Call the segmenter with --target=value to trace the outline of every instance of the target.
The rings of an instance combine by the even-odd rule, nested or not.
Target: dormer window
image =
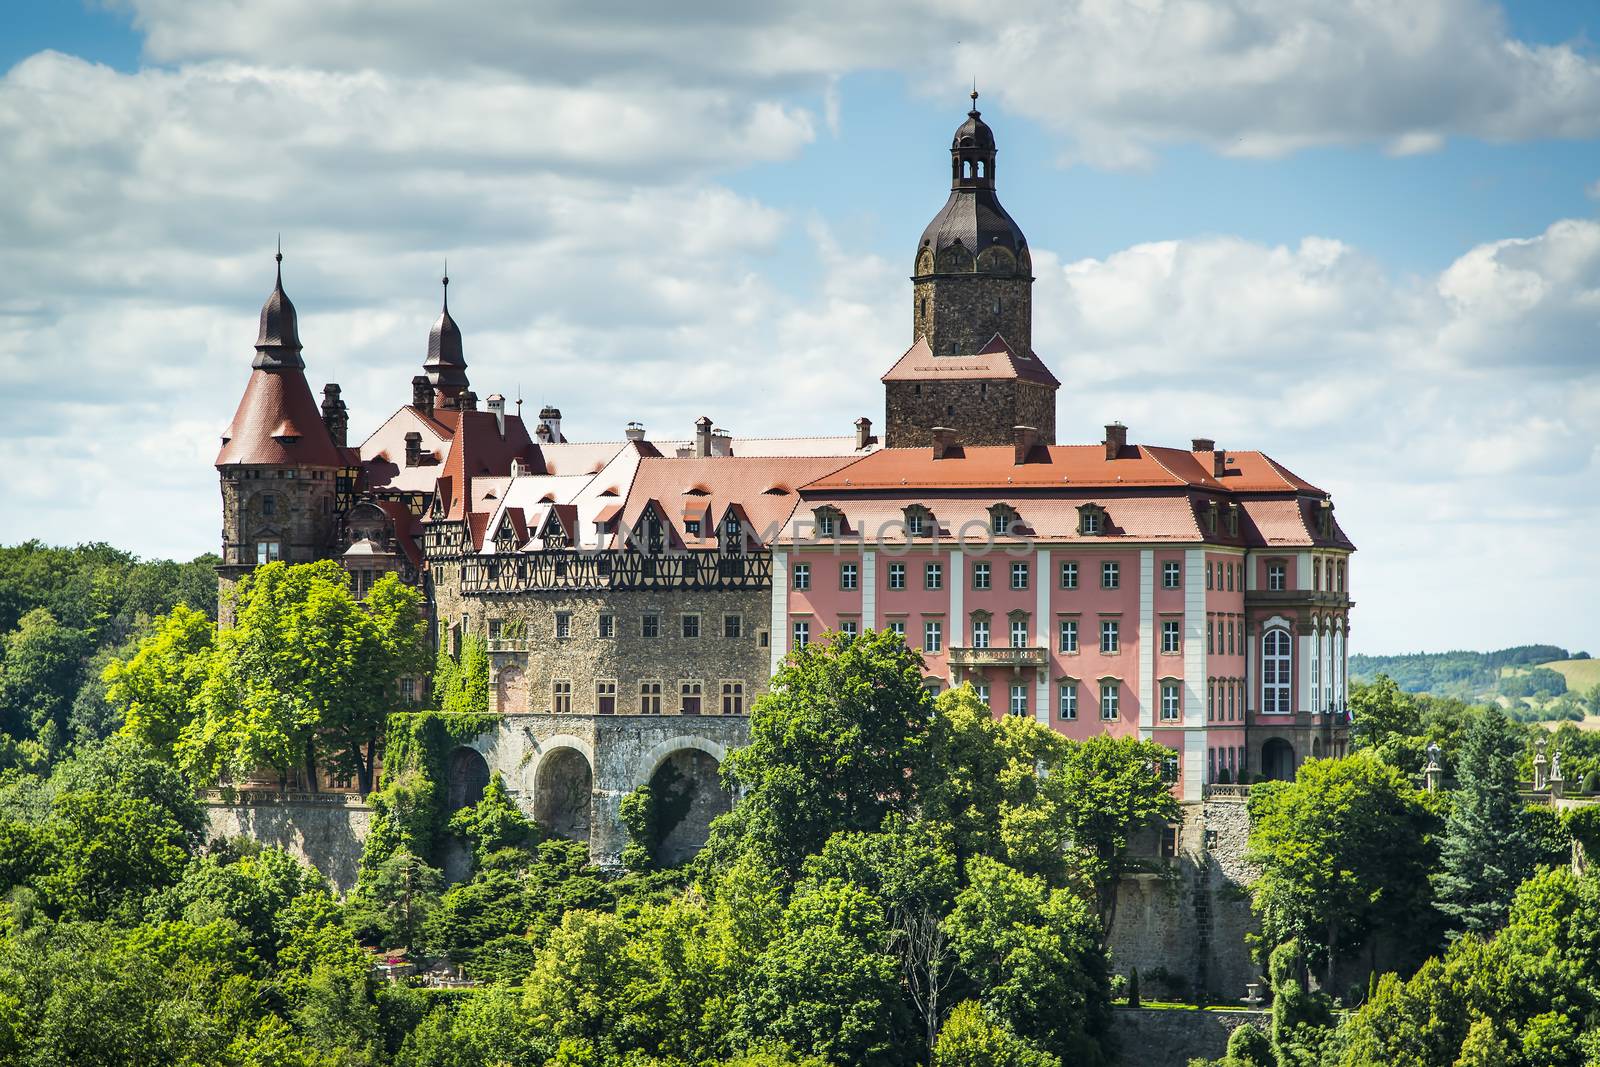
[[[696,519],[685,520],[685,531],[689,536],[698,537],[701,531],[701,525],[700,520]]]
[[[996,504],[989,509],[991,520],[991,529],[994,534],[1003,536],[1010,534],[1018,519],[1018,514],[1015,509],[1005,504]]]
[[[1104,508],[1096,504],[1085,504],[1078,507],[1079,515],[1078,532],[1080,536],[1100,536],[1106,533],[1109,528],[1108,516]]]
[[[1236,537],[1239,533],[1239,505],[1235,502],[1229,502],[1227,509],[1225,522],[1228,535]]]
[[[843,515],[838,509],[830,505],[825,505],[814,510],[815,530],[818,537],[834,537],[840,532],[843,526]]]
[[[904,519],[909,537],[915,538],[930,535],[934,526],[932,513],[923,505],[910,505],[903,510]]]
[[[1204,514],[1204,521],[1209,534],[1215,535],[1218,530],[1219,507],[1215,500],[1207,500]]]

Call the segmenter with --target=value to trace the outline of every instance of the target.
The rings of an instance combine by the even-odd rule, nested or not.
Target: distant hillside
[[[1583,665],[1593,662],[1585,652],[1573,654],[1557,646],[1532,645],[1514,647],[1491,652],[1456,651],[1388,656],[1351,655],[1349,662],[1350,675],[1353,681],[1370,681],[1379,674],[1386,674],[1405,690],[1468,699],[1500,693],[1502,675],[1506,668],[1530,668],[1556,661]],[[1566,691],[1569,679],[1563,677],[1553,691],[1552,696]],[[1575,678],[1570,680],[1574,688],[1584,688]]]

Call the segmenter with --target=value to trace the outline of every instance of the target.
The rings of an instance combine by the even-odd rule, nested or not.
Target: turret
[[[433,388],[436,407],[445,409],[460,408],[460,396],[469,386],[464,356],[461,331],[451,316],[448,307],[448,289],[449,279],[447,275],[442,278],[444,294],[441,314],[430,331],[427,356],[423,367]]]

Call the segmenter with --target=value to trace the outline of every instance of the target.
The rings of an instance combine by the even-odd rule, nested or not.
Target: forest
[[[48,609],[54,625],[92,634],[54,662],[78,688],[43,714],[8,712],[0,811],[0,1062],[30,1065],[496,1065],[1020,1067],[1138,1062],[1114,1040],[1113,1005],[1138,998],[1137,982],[1105,948],[1115,897],[1137,831],[1176,816],[1166,749],[1130,738],[1070,742],[1028,718],[993,719],[965,687],[929,697],[916,653],[889,632],[824,639],[791,656],[752,711],[750,742],[723,765],[738,800],[691,862],[669,869],[655,851],[675,798],[643,789],[625,798],[626,870],[608,871],[525,817],[496,778],[474,806],[447,811],[441,763],[455,740],[483,729],[486,685],[481,647],[435,659],[432,707],[397,707],[398,678],[429,669],[419,597],[392,581],[358,601],[336,566],[269,564],[242,586],[237,627],[218,633],[211,604],[185,604],[181,567],[142,594],[140,562],[96,549],[42,550],[4,556],[8,620]],[[1254,784],[1249,799],[1258,957],[1273,998],[1264,1025],[1238,1030],[1220,1067],[1371,1064],[1600,1065],[1600,878],[1573,869],[1574,846],[1600,848],[1599,808],[1527,807],[1521,795],[1534,730],[1486,706],[1412,693],[1384,677],[1355,689],[1353,755],[1305,763],[1294,782]],[[382,756],[371,785],[375,815],[356,888],[344,898],[288,854],[243,840],[210,840],[196,790],[263,767],[329,766],[359,782]],[[381,979],[377,962],[449,960],[475,985],[443,989]],[[1567,728],[1573,782],[1600,769],[1589,735]],[[1444,750],[1445,789],[1419,788],[1428,743]],[[442,856],[452,846],[471,855],[467,876],[447,885]],[[26,561],[47,551],[62,565],[36,569]],[[89,612],[72,601],[92,593],[103,606]],[[95,716],[73,714],[92,689]],[[1384,973],[1352,981],[1374,959]],[[28,650],[21,671],[50,659]]]

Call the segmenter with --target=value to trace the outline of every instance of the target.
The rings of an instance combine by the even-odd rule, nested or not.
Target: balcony
[[[1045,669],[1048,662],[1048,649],[1038,646],[1026,647],[953,647],[948,648],[948,665],[954,669],[977,669],[995,667],[1007,667],[1019,670],[1024,668]]]
[[[1296,589],[1274,590],[1257,589],[1245,592],[1245,604],[1251,607],[1279,607],[1350,608],[1354,603],[1346,592],[1337,592],[1325,590],[1300,590]]]
[[[531,642],[527,637],[511,636],[492,636],[487,639],[487,651],[491,653],[501,653],[526,652],[530,650]]]

